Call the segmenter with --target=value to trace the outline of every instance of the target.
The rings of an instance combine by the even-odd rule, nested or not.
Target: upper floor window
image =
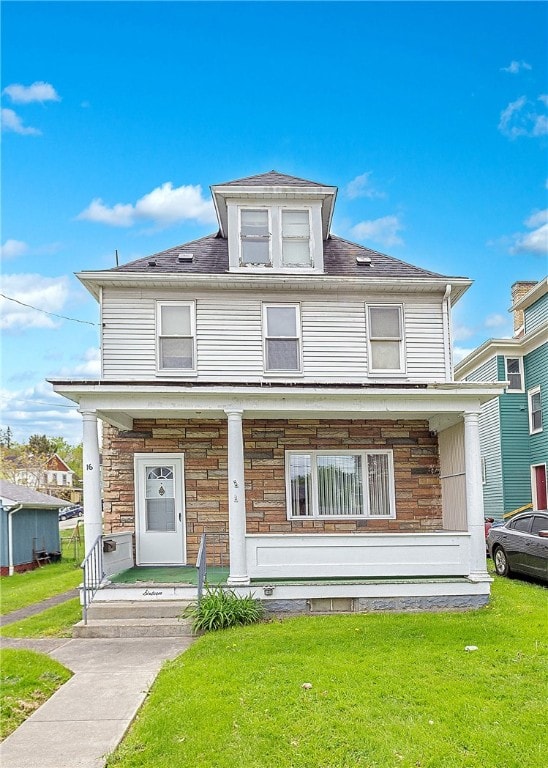
[[[293,208],[282,205],[265,205],[264,207],[254,206],[238,208],[238,237],[231,241],[235,245],[239,240],[239,254],[236,260],[231,257],[231,266],[261,269],[267,267],[284,270],[309,270],[320,267],[322,263],[321,245],[314,246],[314,240],[319,238],[313,236],[314,227],[313,223],[315,211],[310,207]]]
[[[542,407],[540,386],[528,391],[529,415],[529,421],[530,433],[532,434],[543,431],[542,414]]]
[[[285,304],[277,304],[273,305],[263,305],[264,355],[266,372],[297,372],[301,370],[300,331],[300,318],[299,305]]]
[[[241,226],[240,230],[241,246],[241,261],[242,265],[269,265],[271,262],[271,239],[270,232],[269,213],[267,209],[256,210],[250,209],[241,209]]]
[[[522,358],[515,358],[505,357],[506,378],[509,382],[507,389],[508,392],[523,392],[523,381],[522,362]]]
[[[401,305],[368,305],[368,330],[369,368],[371,372],[384,373],[402,373],[405,369],[403,350],[403,322]]]
[[[157,304],[158,363],[159,372],[173,373],[181,371],[195,371],[195,307],[194,302],[162,302]]]
[[[282,226],[281,230],[282,244],[282,265],[287,266],[311,267],[310,231],[309,210],[282,210]]]

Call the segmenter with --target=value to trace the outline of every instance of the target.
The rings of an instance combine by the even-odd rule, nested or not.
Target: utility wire
[[[7,395],[0,395],[3,399],[10,400],[15,404],[20,403],[33,404],[48,406],[54,408],[59,408],[57,407],[66,408],[78,408],[78,405],[67,405],[60,403],[50,403],[42,401],[38,401],[22,399],[16,397],[12,398]]]
[[[11,301],[23,306],[43,313],[51,316],[83,324],[86,324],[94,326],[98,326],[100,324],[94,322],[77,319],[62,315],[54,313],[41,309],[8,296],[0,292],[0,296],[7,300]]]

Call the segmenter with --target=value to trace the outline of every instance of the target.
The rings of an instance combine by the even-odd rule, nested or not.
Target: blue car
[[[494,563],[496,573],[501,576],[510,576],[516,572],[548,582],[548,511],[531,511],[517,515],[502,525],[491,527],[487,537],[487,543],[489,551]]]
[[[73,505],[59,510],[59,521],[70,519],[83,516],[83,506],[79,505]]]

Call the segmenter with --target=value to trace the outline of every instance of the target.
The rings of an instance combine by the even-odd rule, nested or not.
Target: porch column
[[[467,517],[468,530],[471,536],[470,578],[479,581],[490,579],[486,565],[486,554],[482,484],[481,461],[479,429],[479,412],[464,412],[465,480]]]
[[[82,410],[83,428],[83,466],[84,528],[85,550],[87,554],[102,531],[102,512],[99,445],[98,434],[98,425],[96,412],[91,410]]]
[[[227,581],[229,585],[249,585],[249,577],[247,573],[246,552],[246,512],[244,466],[244,452],[241,410],[225,410],[228,421],[228,482],[230,574]]]

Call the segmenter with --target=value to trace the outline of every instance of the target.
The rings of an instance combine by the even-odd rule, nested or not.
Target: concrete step
[[[176,618],[125,618],[123,619],[88,619],[87,625],[82,621],[73,627],[73,637],[82,638],[120,638],[143,637],[171,637],[192,636],[191,622],[187,619],[180,620]]]
[[[186,600],[160,600],[156,601],[118,601],[92,602],[88,609],[88,619],[103,619],[174,618],[180,617],[190,602]]]

